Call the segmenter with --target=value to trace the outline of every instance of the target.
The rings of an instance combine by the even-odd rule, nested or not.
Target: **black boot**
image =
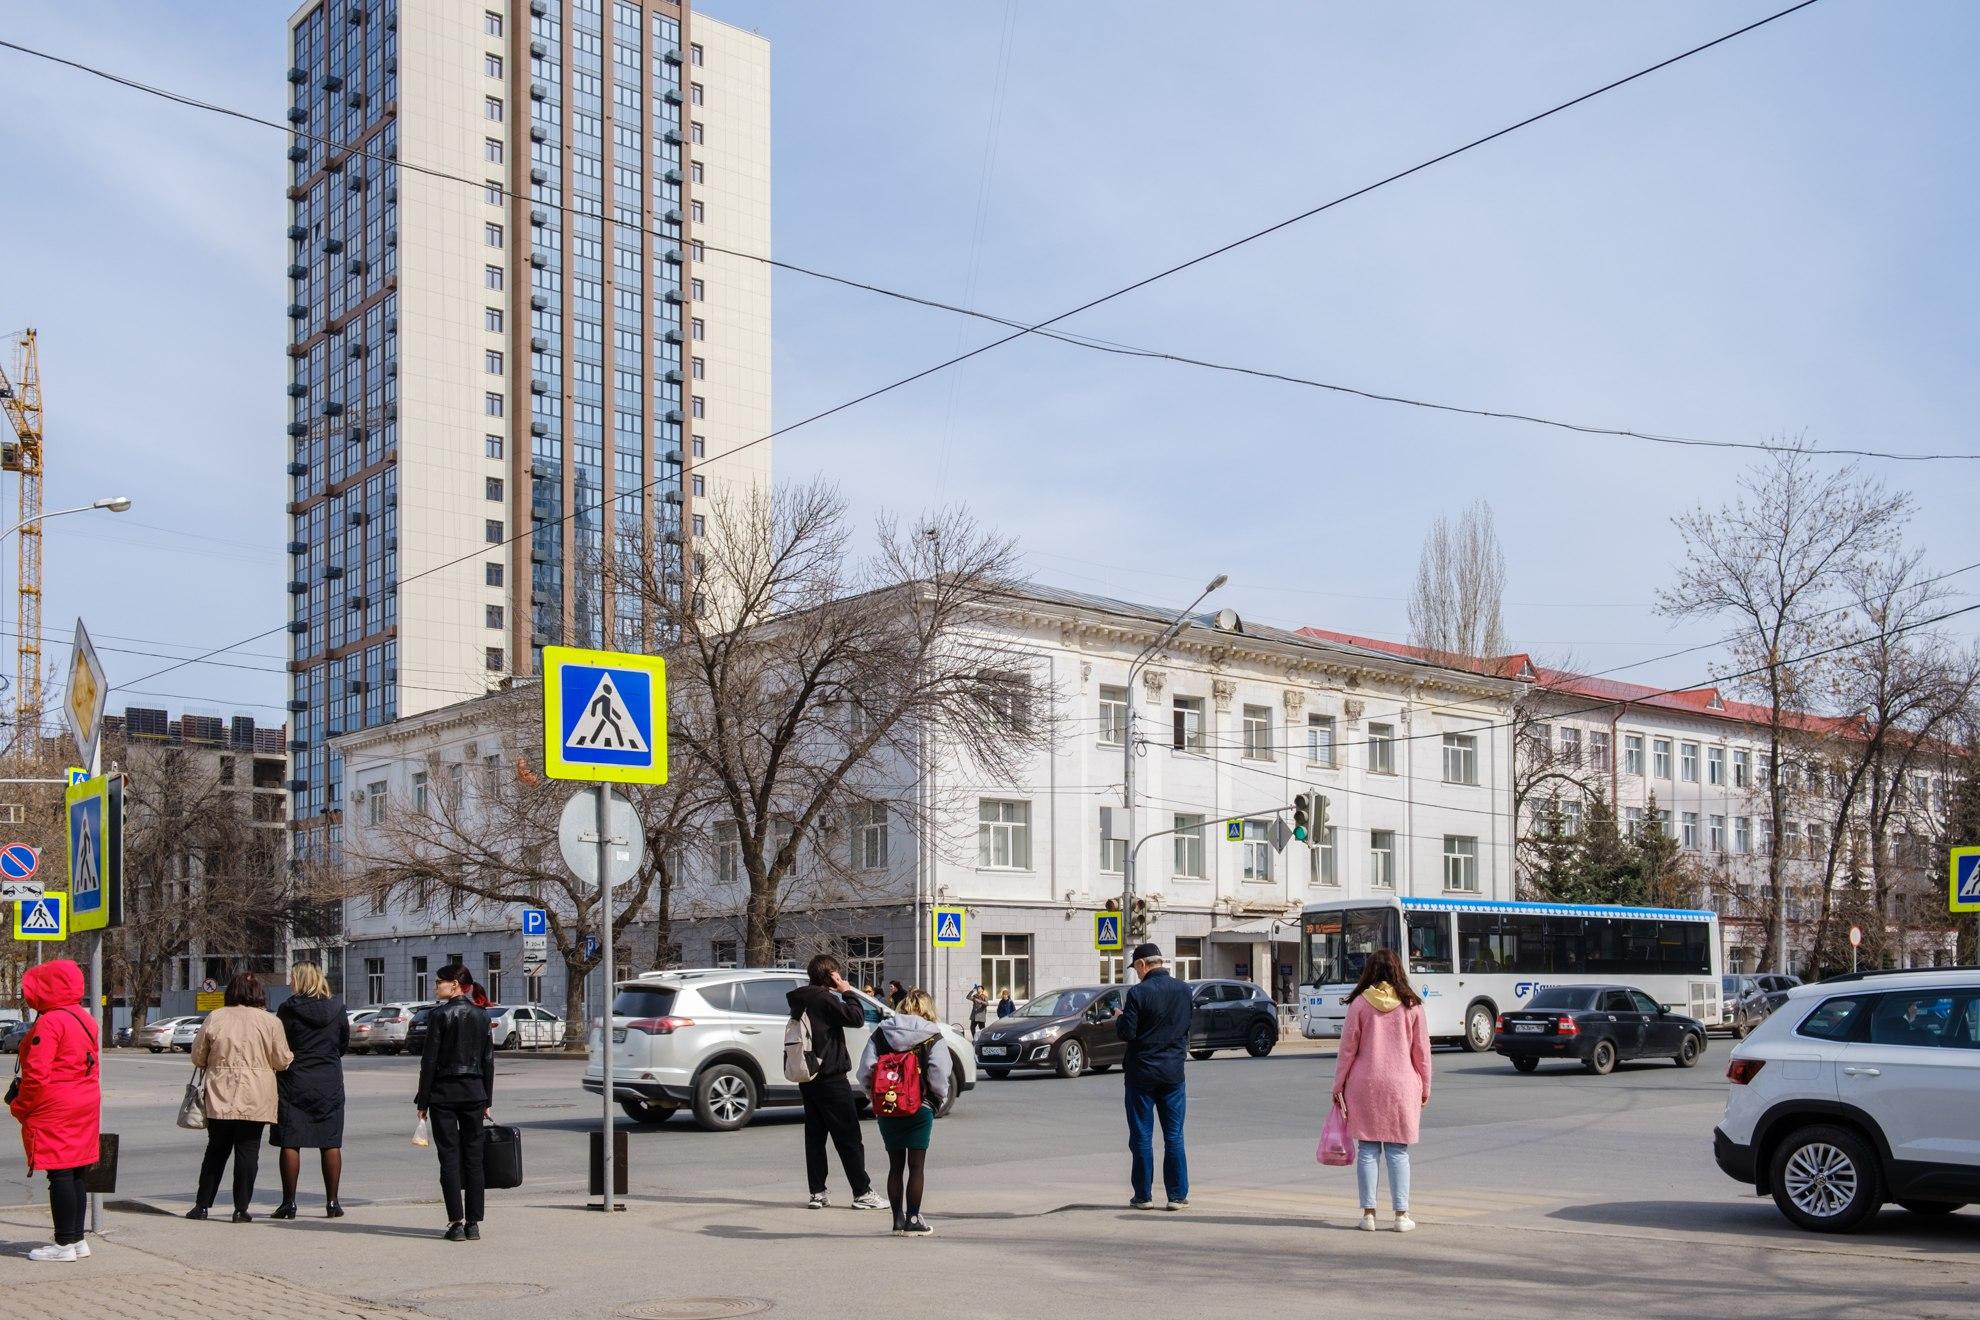
[[[190,1220],[207,1220],[209,1211],[208,1207],[203,1205],[196,1205],[186,1213],[185,1217]]]
[[[465,1240],[466,1235],[464,1225],[458,1221],[449,1225],[444,1234],[445,1240],[452,1242],[459,1242]]]
[[[481,1235],[478,1222],[469,1221],[464,1224],[464,1234],[467,1241],[480,1241]]]

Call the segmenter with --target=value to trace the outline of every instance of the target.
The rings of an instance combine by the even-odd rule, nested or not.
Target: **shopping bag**
[[[206,1094],[206,1075],[204,1069],[195,1069],[186,1086],[176,1121],[179,1128],[196,1130],[204,1129],[206,1125],[204,1106]]]
[[[1316,1159],[1320,1164],[1328,1166],[1347,1166],[1353,1161],[1352,1145],[1347,1132],[1344,1109],[1339,1105],[1331,1105],[1323,1127],[1316,1152]]]
[[[411,1139],[412,1145],[416,1147],[429,1147],[431,1139],[431,1132],[429,1120],[422,1114],[418,1120]]]
[[[506,1189],[522,1186],[523,1170],[520,1129],[516,1127],[491,1123],[486,1123],[483,1129],[484,1186],[489,1189]]]

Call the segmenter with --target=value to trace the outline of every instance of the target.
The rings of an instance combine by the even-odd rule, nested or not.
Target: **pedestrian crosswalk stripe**
[[[603,673],[566,743],[566,748],[643,752],[649,749],[633,715],[620,693],[613,674],[608,671]]]

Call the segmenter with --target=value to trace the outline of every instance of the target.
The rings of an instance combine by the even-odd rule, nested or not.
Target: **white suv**
[[[1727,1175],[1772,1195],[1783,1214],[1800,1228],[1844,1232],[1864,1224],[1887,1200],[1922,1215],[1946,1215],[1980,1198],[1980,1013],[1980,968],[1854,974],[1789,990],[1785,1006],[1775,1009],[1731,1055],[1729,1100],[1714,1137],[1714,1157]]]
[[[663,1122],[679,1109],[690,1106],[698,1125],[709,1131],[732,1131],[746,1126],[760,1107],[799,1104],[798,1088],[783,1077],[783,1038],[789,1011],[787,995],[807,982],[801,972],[728,969],[691,969],[650,973],[618,983],[612,1018],[613,1096],[633,1120]],[[950,1050],[959,1091],[972,1089],[976,1081],[975,1054],[964,1035],[945,1023],[939,1029]],[[856,1063],[874,1024],[890,1011],[882,1002],[858,993],[866,1012],[867,1025],[846,1029],[847,1048]],[[590,1055],[583,1081],[585,1090],[603,1093],[601,1029],[594,1020],[589,1033]]]

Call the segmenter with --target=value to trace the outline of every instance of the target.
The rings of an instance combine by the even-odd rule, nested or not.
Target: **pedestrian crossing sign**
[[[1124,944],[1122,936],[1120,914],[1116,912],[1099,912],[1094,914],[1094,945],[1097,952],[1119,952],[1123,950]]]
[[[21,900],[15,906],[14,939],[28,941],[60,941],[66,939],[69,932],[66,921],[65,894],[49,892],[36,899]]]
[[[1980,913],[1980,847],[1952,848],[1950,863],[1950,911],[1958,913]]]
[[[624,783],[666,783],[668,775],[665,665],[661,657],[553,646],[544,648],[542,662],[546,772],[551,778]]]
[[[122,841],[123,778],[120,774],[90,779],[65,790],[68,821],[69,896],[68,911],[70,930],[80,932],[104,930],[123,926]]]
[[[931,944],[936,947],[959,947],[965,943],[967,914],[964,907],[935,907],[931,915]]]
[[[1234,842],[1244,842],[1244,822],[1239,818],[1225,821],[1225,833],[1227,841]]]

